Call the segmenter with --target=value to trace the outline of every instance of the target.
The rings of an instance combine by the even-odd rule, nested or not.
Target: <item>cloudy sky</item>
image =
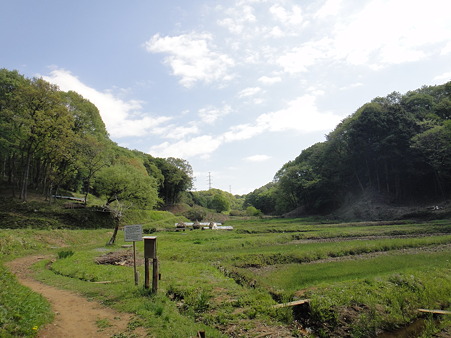
[[[113,141],[125,147],[142,151],[157,157],[179,157],[187,160],[193,166],[196,190],[208,190],[210,177],[212,187],[238,194],[247,193],[271,181],[283,164],[295,158],[304,148],[321,141],[343,119],[372,98],[396,91],[403,93],[427,85],[441,84],[451,80],[451,2],[447,0],[300,0],[182,0],[160,1],[81,0],[73,1],[49,0],[0,0],[0,67],[18,71],[28,77],[38,76],[58,85],[62,91],[75,90],[97,106]]]

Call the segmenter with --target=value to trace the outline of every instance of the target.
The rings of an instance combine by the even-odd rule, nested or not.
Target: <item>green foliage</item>
[[[137,170],[130,170],[133,179],[137,171],[142,171],[148,178],[139,180],[140,185],[133,182],[135,192],[127,193],[123,191],[113,192],[103,184],[98,188],[106,194],[112,193],[108,202],[117,201],[115,194],[137,204],[145,204],[152,208],[162,201],[168,204],[176,203],[182,193],[192,187],[192,169],[188,162],[182,159],[170,158],[166,159],[154,158],[150,155],[117,146],[110,139],[98,110],[92,103],[73,91],[63,92],[53,85],[41,79],[28,79],[14,71],[0,69],[0,128],[2,132],[0,136],[0,159],[3,164],[0,169],[2,181],[6,179],[12,188],[12,195],[20,197],[25,202],[28,198],[28,188],[32,187],[46,196],[58,195],[60,189],[80,193],[87,197],[91,190],[95,177],[99,176],[97,181],[106,179],[100,170],[105,170],[113,164],[117,166],[130,166]],[[147,189],[149,194],[144,194],[143,189]]]
[[[95,180],[95,188],[98,193],[106,196],[106,204],[108,205],[115,201],[120,202],[128,202],[143,207],[148,207],[152,208],[158,201],[156,186],[155,180],[132,165],[125,165],[119,164],[112,166],[103,168],[98,174]]]
[[[58,259],[63,259],[69,257],[71,257],[74,253],[74,251],[70,250],[62,250],[57,253]]]
[[[221,212],[229,210],[230,206],[229,202],[226,197],[221,194],[215,194],[211,202],[211,208],[215,210],[216,212],[221,213]]]
[[[244,206],[252,206],[260,210],[265,214],[269,215],[270,214],[274,214],[276,211],[275,204],[276,206],[275,191],[275,183],[271,182],[262,187],[257,189],[250,193],[246,195],[244,202]]]
[[[191,208],[183,213],[184,216],[190,220],[194,222],[197,221],[201,221],[205,218],[207,214],[207,210],[204,208],[196,205]]]
[[[206,191],[191,192],[192,199],[193,203],[194,203],[205,208],[212,209],[219,213],[230,210],[230,208],[242,208],[242,199],[227,192],[223,191],[219,189],[210,189]]]
[[[327,141],[306,149],[294,160],[287,163],[276,173],[274,185],[265,186],[249,194],[245,202],[266,212],[285,213],[298,208],[308,213],[328,213],[339,208],[349,195],[372,191],[393,201],[402,202],[407,200],[442,199],[451,196],[450,134],[447,130],[451,109],[451,92],[448,84],[426,87],[402,95],[395,92],[383,97],[379,97],[365,104],[354,113],[342,121],[327,137]],[[266,201],[272,201],[273,208],[266,208]]]
[[[158,158],[147,158],[147,164],[155,166],[160,171],[163,177],[158,188],[159,189],[159,193],[165,204],[170,205],[177,203],[180,198],[182,193],[192,187],[192,169],[189,163],[183,159],[171,158],[166,159]]]
[[[262,212],[256,208],[252,206],[250,206],[246,208],[246,214],[249,216],[261,216],[262,214]]]
[[[158,230],[169,229],[173,229],[175,224],[181,221],[186,223],[187,219],[182,216],[176,216],[169,212],[166,211],[148,210],[130,209],[125,211],[123,216],[122,223],[126,225],[135,224],[143,224],[143,232],[148,233],[154,232]]]

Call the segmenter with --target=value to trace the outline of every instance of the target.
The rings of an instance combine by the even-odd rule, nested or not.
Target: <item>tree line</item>
[[[276,174],[273,181],[247,195],[245,201],[245,205],[252,205],[267,214],[280,214],[302,207],[308,213],[326,213],[338,209],[349,196],[355,196],[368,191],[384,196],[392,202],[414,202],[432,200],[436,201],[450,198],[451,192],[451,82],[436,86],[427,86],[402,94],[394,92],[384,97],[378,97],[360,107],[357,111],[345,119],[331,132],[327,135],[325,141],[315,144],[301,152],[299,156],[285,164]]]
[[[158,158],[138,151],[120,147],[110,139],[107,131],[96,106],[74,91],[66,92],[40,78],[27,78],[15,71],[0,68],[0,171],[1,183],[10,186],[13,196],[26,201],[30,190],[43,194],[50,199],[61,191],[82,192],[87,197],[90,192],[103,197],[107,206],[113,204],[124,206],[124,202],[139,207],[153,208],[160,205],[177,203],[183,193],[191,188],[193,179],[191,166],[186,160],[175,158]]]
[[[43,194],[49,199],[63,191],[83,193],[86,199],[89,194],[100,195],[119,217],[124,208],[135,207],[153,208],[180,202],[222,212],[231,210],[236,212],[247,208],[248,214],[282,214],[301,207],[308,213],[327,213],[339,208],[347,198],[369,191],[386,196],[394,202],[447,199],[451,194],[451,82],[437,86],[427,86],[402,94],[394,92],[384,97],[378,97],[365,104],[344,120],[320,142],[302,151],[299,156],[285,164],[276,174],[273,181],[244,196],[235,196],[217,189],[201,192],[190,191],[193,183],[193,170],[187,160],[176,158],[158,158],[142,152],[121,147],[111,140],[96,106],[76,92],[66,92],[40,78],[27,78],[15,71],[0,68],[0,183],[10,186],[12,195],[25,201],[30,190]],[[195,208],[192,217],[202,216],[203,211]]]

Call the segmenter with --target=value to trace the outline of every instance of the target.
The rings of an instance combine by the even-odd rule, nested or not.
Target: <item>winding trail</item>
[[[40,260],[50,258],[43,256],[29,256],[16,259],[5,264],[16,276],[21,284],[26,286],[45,297],[50,303],[55,314],[55,318],[53,322],[39,329],[38,336],[40,338],[78,337],[83,338],[96,338],[111,337],[114,335],[122,334],[122,336],[145,337],[145,332],[139,328],[132,332],[126,327],[132,318],[131,314],[117,312],[94,301],[89,301],[85,298],[72,292],[56,288],[39,282],[32,278],[31,266]],[[96,323],[101,323],[106,325],[99,325]]]

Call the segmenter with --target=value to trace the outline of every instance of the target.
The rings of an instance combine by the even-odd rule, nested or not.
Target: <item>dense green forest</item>
[[[55,196],[74,193],[83,194],[85,204],[89,194],[99,198],[116,219],[127,209],[167,209],[178,203],[183,205],[178,211],[189,219],[202,220],[210,212],[228,212],[243,215],[243,198],[217,189],[206,191],[191,191],[193,180],[193,172],[191,166],[186,160],[178,158],[158,158],[142,152],[121,147],[111,141],[96,106],[74,91],[64,92],[57,87],[39,78],[28,79],[17,72],[1,68],[0,75],[0,184],[11,189],[11,196],[26,201],[29,191],[45,196],[49,202]],[[250,207],[252,215],[256,211]]]
[[[192,168],[186,160],[174,158],[156,158],[141,152],[121,147],[111,141],[98,110],[92,103],[73,91],[65,92],[61,91],[55,86],[39,78],[28,79],[16,72],[0,69],[0,173],[3,183],[11,187],[12,195],[25,201],[30,190],[45,195],[48,199],[63,192],[78,192],[86,195],[90,193],[103,197],[106,205],[129,203],[136,207],[152,208],[178,202],[182,193],[192,187]]]
[[[301,207],[308,213],[327,213],[337,209],[350,197],[369,192],[376,196],[382,196],[391,203],[438,201],[450,198],[451,190],[451,82],[437,86],[427,86],[402,94],[394,92],[384,97],[378,97],[360,107],[355,113],[346,118],[331,132],[326,136],[326,141],[315,144],[301,152],[299,156],[286,164],[276,173],[274,181],[254,191],[246,196],[245,205],[252,205],[267,214],[281,214]]]

